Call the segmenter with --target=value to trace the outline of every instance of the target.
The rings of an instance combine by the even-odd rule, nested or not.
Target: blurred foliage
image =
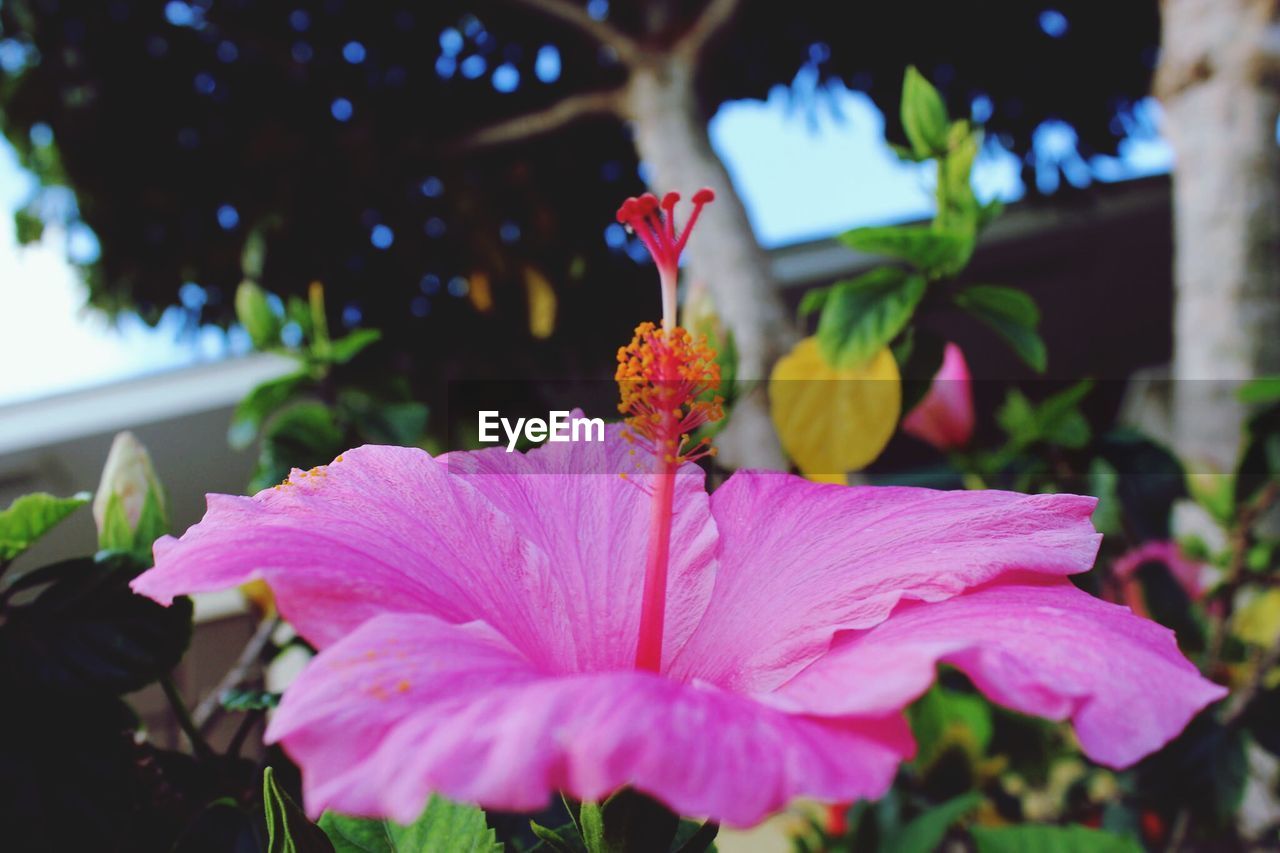
[[[233,447],[243,450],[261,438],[257,466],[247,490],[252,493],[284,481],[293,468],[308,469],[329,463],[345,450],[368,443],[408,446],[423,443],[428,417],[428,407],[413,400],[409,383],[402,377],[386,375],[368,363],[366,352],[380,341],[380,332],[363,328],[336,339],[330,339],[323,287],[314,283],[306,301],[294,296],[285,303],[271,300],[254,282],[246,280],[238,288],[235,300],[238,317],[259,349],[281,353],[297,361],[297,370],[255,387],[235,408],[227,438]],[[282,338],[291,325],[295,341],[287,346]]]
[[[910,145],[895,147],[904,160],[934,163],[936,211],[930,224],[854,228],[838,238],[853,250],[886,257],[896,263],[805,292],[798,309],[801,318],[817,313],[816,332],[779,360],[771,376],[771,414],[784,450],[807,478],[845,483],[847,472],[866,467],[885,449],[898,419],[922,398],[942,362],[946,341],[930,329],[932,321],[958,308],[974,316],[999,334],[1028,366],[1042,374],[1048,361],[1045,346],[1038,333],[1039,310],[1029,295],[1012,287],[965,283],[960,279],[972,256],[980,233],[1003,210],[1000,201],[979,202],[972,187],[972,169],[985,132],[966,119],[951,120],[940,92],[911,66],[904,77],[900,116]]]
[[[606,374],[609,352],[654,305],[631,253],[639,247],[610,222],[618,200],[642,188],[628,130],[611,117],[585,121],[545,138],[493,150],[452,150],[452,143],[481,127],[551,105],[568,95],[619,85],[624,73],[610,51],[517,0],[371,5],[342,0],[303,0],[283,6],[239,0],[6,0],[0,7],[0,34],[6,57],[0,82],[0,123],[23,161],[47,185],[74,189],[72,201],[43,194],[18,215],[21,240],[37,239],[46,220],[82,222],[96,235],[101,257],[86,267],[94,304],[110,310],[135,306],[151,321],[192,281],[208,294],[192,321],[230,323],[245,244],[261,239],[264,288],[301,299],[315,280],[326,287],[330,323],[375,326],[387,334],[382,356],[387,368],[420,383],[427,368],[444,380],[464,363],[471,379]],[[937,130],[938,104],[984,122],[990,141],[1025,157],[1025,169],[1088,171],[1088,157],[1110,153],[1139,119],[1130,108],[1147,93],[1159,36],[1155,0],[1118,4],[1064,0],[1044,9],[1015,0],[860,4],[856,10],[817,0],[783,4],[749,0],[704,56],[696,87],[706,116],[727,100],[763,97],[787,84],[796,110],[812,116],[835,105],[829,87],[842,83],[867,94],[890,118],[890,137],[909,143],[897,117],[901,68],[915,62],[938,84],[940,101],[912,112],[916,141]],[[700,0],[592,3],[592,11],[659,52],[688,27],[706,5]],[[1064,120],[1076,130],[1079,151],[1036,149],[1035,130],[1046,120]],[[433,385],[416,393],[434,406],[441,391]]]

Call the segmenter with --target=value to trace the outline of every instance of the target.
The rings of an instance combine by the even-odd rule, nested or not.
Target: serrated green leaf
[[[904,260],[931,276],[951,275],[963,268],[972,254],[974,243],[973,235],[955,231],[939,230],[930,226],[879,226],[853,229],[840,235],[838,240],[855,250]]]
[[[850,281],[839,282],[835,285],[819,320],[816,336],[819,351],[830,366],[838,368],[854,367],[868,362],[888,344],[909,322],[926,289],[924,277],[893,268],[879,268]]]
[[[978,807],[984,801],[981,792],[973,791],[956,797],[926,811],[909,822],[885,834],[878,848],[883,853],[931,853],[939,848],[950,826]]]
[[[971,831],[977,846],[978,853],[1057,853],[1143,853],[1143,847],[1134,839],[1078,825],[1062,826],[1044,826],[1025,825],[1002,827],[974,827]]]
[[[375,329],[358,329],[343,337],[331,342],[328,357],[333,363],[344,364],[348,362],[365,349],[380,340],[381,332]]]
[[[26,550],[59,523],[90,500],[89,493],[79,493],[69,498],[60,498],[43,492],[24,495],[14,500],[0,515],[0,563],[11,561]]]
[[[266,767],[263,776],[263,799],[268,838],[267,853],[334,853],[335,847],[322,829],[309,821],[299,806],[275,784],[273,768]]]
[[[946,151],[949,120],[945,104],[935,87],[913,66],[909,66],[905,76],[902,96],[901,115],[903,126],[913,150],[917,156],[932,156],[941,154]]]
[[[388,821],[350,817],[327,812],[320,819],[319,826],[327,835],[337,853],[424,853],[428,851],[447,851],[459,853],[502,853],[503,847],[497,842],[494,830],[487,825],[484,812],[476,807],[452,802],[433,795],[422,814],[413,824],[406,826]]]
[[[303,371],[267,381],[257,386],[236,405],[228,431],[228,442],[235,449],[247,448],[256,438],[262,426],[275,412],[294,400],[310,377]]]
[[[957,293],[954,298],[957,305],[989,326],[1005,340],[1025,363],[1038,373],[1043,373],[1047,365],[1047,350],[1036,329],[1039,323],[1040,313],[1033,299],[1022,291],[1009,287],[990,285],[975,285]]]

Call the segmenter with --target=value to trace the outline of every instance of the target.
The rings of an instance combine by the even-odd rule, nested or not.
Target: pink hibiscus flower
[[[955,343],[948,343],[944,350],[943,361],[926,394],[904,419],[901,426],[904,431],[944,452],[964,448],[972,437],[975,419],[969,368],[960,348]]]
[[[664,283],[664,327],[643,326],[618,356],[628,427],[610,427],[604,443],[554,443],[521,455],[499,448],[434,457],[412,448],[365,446],[253,497],[210,496],[207,516],[181,537],[156,543],[156,567],[135,580],[134,589],[165,604],[178,594],[226,588],[260,578],[272,586],[280,611],[320,652],[284,697],[267,731],[302,767],[307,808],[413,820],[431,793],[505,810],[539,810],[557,790],[588,802],[630,785],[683,814],[750,826],[798,795],[839,802],[880,796],[915,748],[902,709],[929,686],[941,661],[956,666],[993,700],[1018,711],[1072,721],[1085,752],[1105,765],[1124,766],[1160,747],[1225,690],[1207,681],[1179,654],[1170,631],[1077,590],[1067,576],[1091,567],[1100,540],[1089,521],[1095,499],[1075,496],[820,485],[783,473],[737,472],[710,496],[687,433],[720,413],[718,400],[694,400],[719,378],[707,352],[673,325],[676,259],[683,242],[673,228],[674,198],[630,200],[620,213],[654,252]]]

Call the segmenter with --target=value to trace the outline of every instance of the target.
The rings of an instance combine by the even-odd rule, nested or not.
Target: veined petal
[[[674,678],[701,678],[745,693],[775,689],[827,650],[837,631],[869,628],[884,620],[900,600],[940,601],[1011,571],[1026,570],[1055,576],[1085,571],[1092,565],[1100,539],[1089,520],[1096,498],[1071,495],[1029,495],[996,491],[939,491],[915,488],[849,487],[811,483],[789,475],[761,472],[738,472],[712,495],[711,504],[720,537],[719,571],[705,617],[670,669]]]
[[[651,458],[622,438],[622,425],[606,426],[604,442],[548,443],[525,454],[509,454],[500,448],[444,455],[439,459],[509,518],[520,536],[550,556],[575,646],[574,670],[587,671],[633,666],[639,628],[650,518]],[[667,661],[683,646],[706,610],[715,576],[717,536],[702,469],[693,463],[678,467],[675,485],[663,649]]]
[[[1067,580],[1027,576],[998,581],[939,603],[904,602],[886,621],[871,629],[842,636],[828,653],[766,699],[791,711],[833,715],[886,713],[901,708],[929,688],[938,662],[950,663],[967,674],[991,700],[1020,712],[1059,720],[1071,718],[1085,754],[1105,765],[1123,768],[1159,748],[1179,733],[1197,712],[1226,694],[1226,689],[1203,678],[1179,651],[1172,630],[1082,592]]]
[[[542,809],[557,790],[585,800],[598,800],[624,784],[652,794],[680,814],[705,816],[734,825],[751,825],[798,795],[836,801],[879,796],[890,784],[898,763],[914,749],[901,715],[855,721],[789,714],[709,685],[680,684],[650,672],[628,671],[564,676],[545,673],[486,624],[451,625],[429,616],[390,614],[375,618],[320,654],[288,691],[269,728],[268,740],[281,742],[302,769],[308,810],[315,814],[325,809],[411,821],[432,792],[499,810]]]
[[[318,648],[332,643],[375,614],[386,612],[425,612],[456,622],[483,619],[502,626],[505,636],[527,653],[550,664],[572,647],[564,621],[565,607],[546,553],[519,535],[512,521],[462,479],[420,449],[368,446],[347,452],[331,465],[311,472],[294,472],[287,485],[263,491],[251,498],[211,495],[206,517],[177,540],[167,536],[155,545],[156,567],[133,581],[134,590],[166,604],[175,595],[232,587],[260,577],[272,587],[281,614]]]

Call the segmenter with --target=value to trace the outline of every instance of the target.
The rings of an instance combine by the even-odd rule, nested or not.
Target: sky
[[[927,167],[899,162],[883,141],[883,117],[864,95],[837,87],[808,102],[818,105],[808,114],[794,114],[787,88],[779,86],[767,100],[725,103],[710,123],[713,146],[726,163],[745,202],[758,238],[768,248],[824,237],[855,226],[925,218],[932,212],[931,190]],[[156,329],[127,317],[115,325],[83,309],[85,289],[68,257],[93,256],[97,242],[91,233],[47,228],[39,243],[18,247],[11,213],[25,203],[35,188],[34,179],[20,168],[11,147],[0,138],[0,366],[0,406],[244,352],[247,346],[242,333],[187,329],[180,309],[172,309]],[[1074,153],[1074,133],[1065,125],[1042,126],[1037,149],[1056,159],[1069,179],[1091,166],[1094,176],[1117,180],[1167,172],[1172,160],[1167,144],[1154,135],[1126,141],[1120,156],[1084,164]],[[1014,201],[1023,194],[1018,160],[1006,152],[988,152],[978,161],[974,179],[979,197]],[[1045,168],[1037,179],[1051,187],[1061,170]],[[1158,126],[1157,106],[1150,102],[1141,108],[1151,112],[1145,125]],[[810,85],[802,71],[794,86]]]

